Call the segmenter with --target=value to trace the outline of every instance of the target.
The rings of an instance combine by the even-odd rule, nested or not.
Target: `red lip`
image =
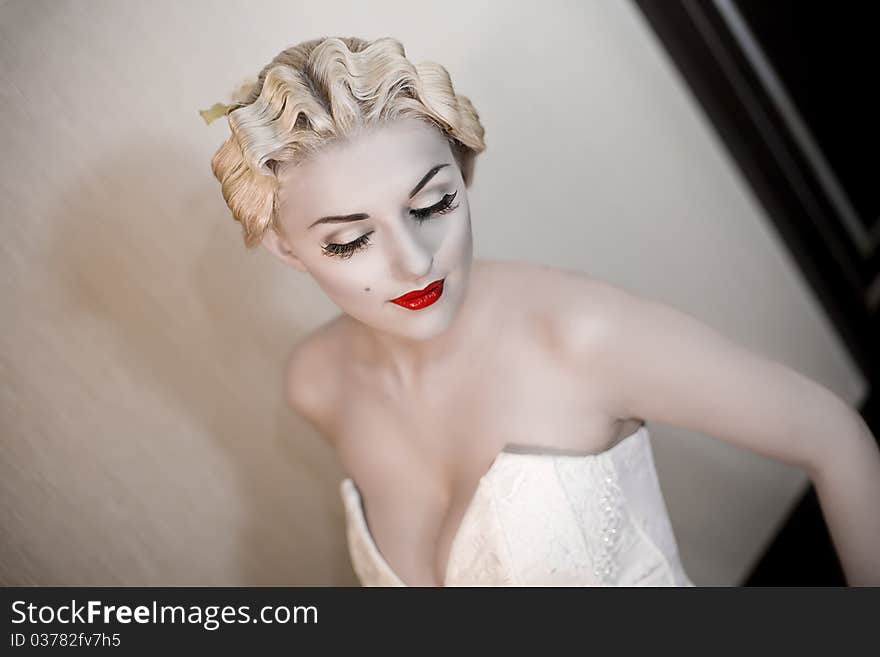
[[[418,309],[432,304],[442,295],[444,279],[440,279],[431,283],[423,289],[409,292],[389,301],[410,309]]]

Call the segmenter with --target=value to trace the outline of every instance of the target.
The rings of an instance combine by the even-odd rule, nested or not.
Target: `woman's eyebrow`
[[[316,225],[324,223],[343,223],[363,220],[369,218],[369,215],[365,213],[356,213],[354,214],[322,217],[311,224],[308,228],[309,230]],[[411,191],[408,196],[410,199],[418,193],[436,174],[441,169],[449,165],[449,163],[443,163],[435,166],[431,168]]]
[[[419,182],[412,190],[409,194],[408,198],[410,199],[418,193],[431,179],[439,170],[450,165],[447,163],[437,165],[427,172],[423,178]]]
[[[310,229],[316,225],[323,223],[340,223],[358,221],[369,218],[369,215],[365,213],[355,213],[355,214],[336,216],[326,216],[319,219],[312,223],[308,228]]]

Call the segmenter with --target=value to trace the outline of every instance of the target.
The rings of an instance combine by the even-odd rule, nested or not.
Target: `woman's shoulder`
[[[520,298],[525,295],[531,305],[540,307],[551,306],[558,309],[556,302],[573,294],[577,297],[570,300],[569,306],[590,309],[600,309],[633,293],[625,289],[583,272],[534,263],[496,260],[481,260],[474,263],[475,270],[481,274],[485,284],[496,288],[500,286],[521,291]]]
[[[638,298],[633,292],[582,272],[537,264],[488,260],[480,262],[479,268],[484,286],[492,298],[505,300],[516,299],[514,306],[526,329],[536,331],[556,350],[569,353],[586,349],[608,330],[633,306],[632,301]]]
[[[345,343],[343,334],[346,329],[346,316],[341,314],[315,328],[295,344],[288,356],[285,368],[284,392],[288,405],[312,424],[324,435],[329,438],[332,433],[327,423],[338,396],[340,369],[335,362],[340,356],[341,350],[339,346]]]

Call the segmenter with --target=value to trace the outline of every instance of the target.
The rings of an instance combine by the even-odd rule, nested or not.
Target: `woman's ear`
[[[269,228],[265,232],[261,241],[262,245],[285,264],[292,267],[297,270],[303,272],[307,271],[303,263],[293,252],[285,238],[281,236],[273,229]]]

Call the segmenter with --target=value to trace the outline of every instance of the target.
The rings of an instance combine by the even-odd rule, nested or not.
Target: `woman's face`
[[[472,258],[472,239],[467,190],[445,135],[431,125],[414,119],[400,119],[374,128],[328,147],[298,166],[284,167],[279,174],[279,219],[286,234],[283,238],[269,230],[263,244],[290,266],[310,274],[340,310],[371,327],[413,339],[425,339],[442,333],[451,323],[466,294]],[[443,284],[417,299],[401,300],[400,296],[424,290],[439,281]]]

